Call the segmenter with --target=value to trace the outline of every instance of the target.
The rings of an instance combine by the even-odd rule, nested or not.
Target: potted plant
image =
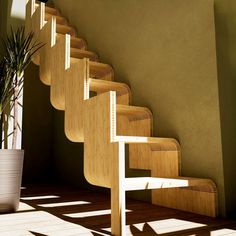
[[[19,204],[21,181],[22,175],[24,151],[16,148],[18,132],[19,132],[19,108],[20,104],[19,101],[23,86],[24,76],[24,71],[30,63],[33,54],[42,47],[42,44],[35,41],[33,32],[26,34],[23,26],[15,32],[11,29],[10,33],[3,42],[4,50],[3,60],[0,63],[0,107],[1,127],[4,132],[8,127],[4,121],[9,119],[7,117],[12,117],[13,121],[12,123],[13,127],[11,135],[12,135],[11,144],[3,147],[1,147],[6,149],[0,149],[0,213],[4,212],[17,211]],[[4,137],[5,141],[9,137]]]

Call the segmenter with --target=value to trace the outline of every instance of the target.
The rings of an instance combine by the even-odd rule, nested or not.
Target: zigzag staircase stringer
[[[47,7],[43,2],[38,4],[33,0],[29,0],[26,6],[26,31],[35,31],[35,37],[46,45],[33,57],[33,62],[40,66],[40,79],[46,85],[50,86],[50,99],[52,104],[56,109],[65,111],[65,133],[68,139],[74,142],[84,142],[84,173],[87,180],[94,185],[111,188],[111,204],[112,212],[111,217],[112,231],[113,235],[125,235],[125,191],[152,189],[152,203],[163,206],[215,217],[217,213],[217,192],[215,184],[211,180],[186,177],[180,177],[180,144],[174,139],[152,137],[153,116],[150,110],[144,107],[131,106],[131,91],[128,85],[114,81],[114,70],[110,65],[100,62],[97,54],[87,50],[87,45],[85,40],[77,36],[76,31],[56,8]],[[125,144],[129,144],[129,168],[151,170],[151,177],[126,178],[124,173],[125,153]]]

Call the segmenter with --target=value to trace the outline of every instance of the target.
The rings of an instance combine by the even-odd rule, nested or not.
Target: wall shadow
[[[236,216],[236,174],[235,170],[236,162],[236,144],[235,146],[236,138],[236,120],[235,122],[236,114],[236,42],[236,2],[233,0],[215,0],[215,16],[216,38],[216,49],[217,53],[218,75],[219,99],[220,110],[222,146],[224,173],[225,196],[226,208],[226,216]]]

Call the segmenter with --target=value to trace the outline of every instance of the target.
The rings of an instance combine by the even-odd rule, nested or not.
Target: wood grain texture
[[[98,79],[93,79],[91,77],[89,81],[90,91],[97,92],[95,93],[99,94],[110,91],[116,91],[116,98],[117,104],[128,105],[130,104],[131,96],[131,91],[128,85],[127,85],[123,83],[118,83],[118,82],[102,80]]]
[[[127,94],[131,93],[129,86],[124,83],[114,82],[115,81],[110,81],[95,79],[90,78],[89,83],[90,81],[90,90],[95,92],[99,94],[102,93],[104,93],[110,91],[116,91],[116,94],[119,96],[123,95],[129,93]]]
[[[113,171],[112,166],[113,168],[114,161],[119,159],[118,143],[111,143],[115,135],[115,103],[109,100],[115,100],[115,93],[111,97],[109,92],[92,98],[85,101],[84,106],[84,162],[84,173],[86,178],[90,183],[98,186],[107,187],[111,188]],[[111,127],[111,123],[113,124]]]
[[[70,34],[70,35],[75,37],[77,34],[75,29],[71,26],[66,25],[57,23],[56,28],[56,32],[60,34]]]
[[[46,6],[45,7],[45,12],[52,15],[59,16],[61,15],[60,11],[57,9],[52,7]]]
[[[200,190],[194,190],[187,188],[166,189],[162,189],[154,190],[152,193],[152,203],[155,204],[167,207],[195,213],[208,216],[214,217],[218,214],[217,209],[217,196],[215,188],[213,184],[208,184],[209,187],[212,186],[211,191],[204,191],[204,187],[199,189]],[[175,199],[174,196],[179,196]]]
[[[56,16],[60,16],[61,14],[59,10],[53,7],[47,6],[45,6],[45,13]],[[40,6],[41,2],[39,2],[35,4],[35,7],[36,9]]]
[[[82,59],[85,58],[89,58],[89,59],[94,61],[98,61],[98,55],[93,52],[84,50],[82,49],[75,48],[71,48],[71,57]]]
[[[32,16],[31,29],[33,30],[34,34],[33,42],[34,41],[40,39],[40,35],[42,27],[44,26],[45,10],[45,5],[44,3],[40,3],[38,7],[34,12]],[[38,51],[33,55],[32,60],[36,65],[39,65],[40,61],[40,52]]]
[[[84,105],[84,100],[89,97],[88,85],[86,85],[88,76],[87,63],[87,59],[82,59],[84,60],[79,60],[75,63],[71,64],[70,68],[66,71],[65,76],[65,133],[68,139],[74,142],[84,142],[84,131],[83,127],[84,119],[83,121]]]
[[[82,49],[86,50],[87,46],[87,45],[84,39],[72,36],[71,37],[71,47],[74,48]],[[60,38],[65,36],[62,34],[57,33],[57,38]]]
[[[44,26],[41,31],[40,36],[40,41],[45,44],[43,48],[40,51],[40,80],[46,85],[50,85],[51,83],[51,73],[52,64],[51,66],[53,52],[52,51],[53,46],[55,45],[56,39],[55,40],[56,35],[55,28],[56,24],[56,20],[55,18],[51,18]]]
[[[131,102],[131,94],[132,93],[128,92],[120,95],[117,94],[117,104],[129,105]]]
[[[113,81],[114,79],[114,73],[113,69],[110,65],[102,63],[90,61],[89,64],[89,73],[91,78],[101,79],[104,80]]]
[[[63,17],[58,15],[54,15],[46,12],[45,15],[45,20],[48,21],[53,17],[55,17],[58,24],[63,25],[68,25],[68,23],[67,19]]]
[[[61,110],[65,110],[65,70],[69,68],[70,64],[70,36],[68,35],[64,35],[66,36],[62,37],[58,40],[57,40],[55,45],[52,49],[51,54],[52,58],[56,58],[56,60],[52,60],[51,63],[51,82],[50,99],[52,104],[56,109]]]
[[[118,143],[118,155],[113,155],[113,160],[112,162],[113,164],[111,168],[112,170],[112,174],[111,179],[112,177],[111,192],[111,231],[112,235],[126,235],[126,197],[125,193],[126,189],[125,182],[126,184],[125,177],[125,147],[124,143],[120,142],[121,143]]]
[[[205,179],[186,177],[165,178],[149,177],[136,177],[134,178],[125,178],[124,183],[125,181],[125,186],[124,186],[126,191],[142,190],[155,189],[168,189],[181,187],[202,186],[208,185],[211,184],[211,180]]]
[[[111,206],[112,212],[111,216],[112,232],[113,235],[125,235],[125,217],[124,213],[125,191],[137,190],[154,189],[176,188],[181,187],[198,186],[199,190],[203,186],[212,186],[213,182],[207,179],[184,177],[179,177],[179,146],[176,140],[165,138],[151,138],[143,137],[121,136],[116,136],[116,116],[120,111],[122,114],[127,112],[127,108],[123,105],[116,105],[116,96],[115,92],[107,92],[86,100],[84,104],[84,169],[86,179],[92,184],[111,188]],[[155,164],[155,172],[151,174],[154,177],[142,178],[125,178],[124,172],[125,166],[125,143],[137,143],[144,145],[150,149],[150,160],[142,160],[141,166],[145,162],[150,165],[145,167],[152,170]],[[180,199],[178,194],[174,195],[179,197],[177,201],[173,197],[173,192],[169,195],[163,191],[162,203],[158,198],[158,201],[163,205],[169,202],[172,208],[175,204],[183,208],[183,206],[191,212],[191,209],[200,210],[202,214],[209,214],[214,217],[216,213],[215,204],[215,188],[211,196],[201,193],[200,200],[192,204],[192,198],[188,199],[184,198]],[[132,120],[134,115],[138,115],[142,120],[143,116],[143,109],[131,107],[127,114]],[[155,152],[155,157],[152,157],[152,152]],[[199,206],[203,200],[205,201],[203,205]],[[154,176],[153,175],[163,176],[162,178]],[[156,199],[154,194],[153,201],[155,202]],[[213,204],[207,205],[208,201]],[[207,199],[201,199],[202,197]]]

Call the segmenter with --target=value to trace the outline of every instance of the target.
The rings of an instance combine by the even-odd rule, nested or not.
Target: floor
[[[5,214],[0,215],[0,236],[25,236],[29,235],[44,236],[54,236],[103,235],[111,235],[110,230],[110,202],[108,194],[87,190],[81,190],[62,187],[31,186],[22,189],[22,194],[20,208],[17,213]],[[156,206],[147,203],[134,200],[127,200],[127,235],[144,235],[148,236],[161,235],[165,236],[170,235],[182,236],[197,235],[217,236],[220,235],[236,235],[236,221],[220,219],[216,219]]]

